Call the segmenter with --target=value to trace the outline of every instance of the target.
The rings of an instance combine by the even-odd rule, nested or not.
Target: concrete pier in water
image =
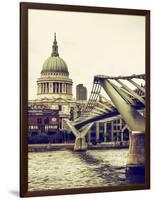
[[[75,151],[86,151],[88,146],[86,141],[85,137],[76,137],[75,141],[74,150]]]
[[[129,151],[127,163],[126,170],[127,174],[130,175],[144,174],[145,172],[145,140],[145,133],[143,132],[133,131],[131,135],[130,136],[130,140]]]

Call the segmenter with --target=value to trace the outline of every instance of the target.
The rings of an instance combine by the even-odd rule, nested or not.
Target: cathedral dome
[[[54,36],[54,41],[52,47],[52,51],[51,56],[46,59],[43,65],[41,73],[41,77],[37,79],[37,95],[39,99],[59,99],[72,100],[72,89],[73,83],[72,79],[69,78],[69,73],[68,68],[65,62],[59,55],[58,51],[58,47],[56,39],[56,33]]]
[[[56,72],[60,73],[64,73],[68,75],[69,74],[67,66],[64,60],[58,56],[50,56],[50,57],[46,59],[43,65],[43,67],[41,73],[48,72],[52,72],[52,73]]]
[[[46,73],[62,73],[66,75],[69,75],[68,68],[65,62],[62,58],[59,57],[58,48],[57,42],[56,39],[56,35],[55,35],[53,44],[52,49],[52,53],[50,57],[46,59],[43,65],[43,67],[41,73],[41,74]]]

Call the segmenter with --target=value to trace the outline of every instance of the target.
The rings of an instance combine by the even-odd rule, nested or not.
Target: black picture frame
[[[88,193],[103,192],[124,191],[133,190],[150,189],[150,11],[148,10],[129,9],[115,8],[92,7],[88,6],[59,5],[57,4],[33,3],[21,2],[20,5],[20,197],[46,196],[55,195],[73,194]],[[146,78],[146,142],[145,140],[146,146],[146,180],[145,184],[141,185],[118,186],[114,186],[98,188],[90,188],[70,189],[60,190],[38,191],[32,192],[28,191],[28,147],[27,143],[28,121],[28,61],[28,9],[54,10],[61,11],[71,11],[81,13],[79,12],[98,13],[119,14],[128,15],[132,15],[145,16],[146,21],[146,25],[145,29],[146,33],[146,43],[145,48],[146,56],[145,54]]]

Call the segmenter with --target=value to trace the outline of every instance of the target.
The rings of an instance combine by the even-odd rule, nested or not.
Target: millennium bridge
[[[92,126],[94,122],[101,120],[101,122],[105,122],[118,116],[121,116],[126,123],[131,129],[129,149],[128,157],[127,162],[127,171],[131,173],[134,171],[139,173],[144,171],[145,167],[145,116],[139,111],[145,109],[145,78],[145,74],[136,75],[135,74],[130,76],[110,76],[98,75],[94,76],[93,84],[90,96],[86,106],[82,111],[80,116],[73,121],[66,119],[65,121],[67,125],[75,136],[75,140],[74,151],[86,151],[88,145],[87,145],[85,137]],[[102,88],[106,94],[110,98],[107,98],[101,94]],[[141,79],[144,83],[143,85],[138,84]],[[101,101],[98,101],[98,98],[101,99]],[[142,95],[137,92],[138,90]]]

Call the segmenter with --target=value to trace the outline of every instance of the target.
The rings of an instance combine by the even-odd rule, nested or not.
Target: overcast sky
[[[49,11],[43,10],[29,10],[29,60],[28,64],[29,72],[29,99],[36,99],[37,86],[36,82],[39,77],[45,59],[51,55],[53,39],[56,31],[60,57],[64,59],[67,64],[71,79],[73,80],[73,94],[75,98],[75,88],[77,84],[82,83],[87,87],[89,93],[90,93],[94,75],[100,74],[107,75],[127,75],[145,73],[145,16],[116,15],[112,14],[77,13],[73,12]]]

